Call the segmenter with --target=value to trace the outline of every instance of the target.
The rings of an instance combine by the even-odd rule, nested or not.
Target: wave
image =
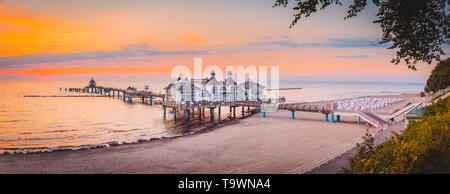
[[[5,123],[16,122],[25,122],[28,120],[2,120],[4,121],[0,121],[1,122]]]
[[[40,132],[43,133],[60,133],[74,131],[79,131],[79,129],[73,129],[71,130],[60,130],[46,131]]]
[[[111,132],[116,133],[127,132],[141,130],[143,129],[134,128],[136,129],[122,130],[114,130]]]

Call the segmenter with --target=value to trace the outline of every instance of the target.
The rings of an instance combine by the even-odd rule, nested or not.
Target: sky
[[[371,4],[357,17],[343,21],[348,3],[341,7],[333,6],[325,11],[303,19],[296,25],[289,29],[294,13],[291,3],[287,8],[273,6],[275,0],[128,0],[79,0],[75,1],[49,0],[0,0],[0,79],[35,79],[39,80],[58,79],[88,79],[93,76],[105,79],[170,79],[170,73],[173,67],[179,65],[193,66],[193,57],[203,57],[203,66],[214,65],[223,67],[228,66],[248,65],[280,66],[280,79],[297,80],[340,80],[425,82],[435,65],[417,64],[418,71],[412,71],[403,64],[395,65],[389,62],[395,55],[395,51],[386,49],[386,45],[375,45],[381,34],[381,27],[371,22],[376,19],[376,8]]]

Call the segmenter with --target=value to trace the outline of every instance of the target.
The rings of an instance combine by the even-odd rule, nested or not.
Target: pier
[[[284,103],[286,102],[271,103],[268,101],[263,101],[257,98],[257,100],[233,101],[219,101],[211,102],[207,101],[195,102],[189,101],[177,102],[172,100],[168,100],[167,94],[155,93],[146,89],[146,91],[138,91],[133,87],[129,87],[124,89],[109,87],[97,86],[92,78],[88,86],[81,88],[65,88],[64,91],[71,92],[97,94],[104,97],[116,98],[125,102],[132,103],[135,101],[145,104],[151,105],[158,105],[162,106],[164,119],[166,118],[168,110],[173,114],[174,121],[184,113],[184,117],[188,119],[192,117],[195,119],[197,114],[199,119],[205,118],[205,109],[209,109],[211,122],[214,120],[214,116],[217,110],[219,120],[221,119],[222,107],[229,107],[229,117],[236,119],[236,108],[241,106],[242,116],[246,113],[256,113],[261,112],[264,118],[273,111],[280,110],[286,110],[291,111],[290,118],[295,120],[295,112],[299,111],[303,112],[320,113],[324,114],[324,118],[325,122],[334,123],[341,122],[341,116],[353,116],[358,118],[358,125],[360,125],[362,120],[378,128],[385,128],[391,125],[388,122],[376,116],[369,112],[360,110],[351,110],[343,111],[336,108],[336,103],[331,103],[323,105],[319,105],[311,103]],[[64,90],[60,87],[60,91]]]
[[[71,92],[84,93],[94,94],[98,94],[101,96],[111,97],[114,98],[121,99],[125,102],[132,102],[134,98],[135,99],[140,99],[142,103],[146,103],[151,105],[154,104],[161,104],[161,102],[154,101],[153,99],[158,98],[162,100],[160,101],[164,101],[165,96],[164,94],[154,93],[150,91],[129,92],[125,89],[97,86],[86,86],[88,87],[80,88],[65,88],[65,91]],[[62,91],[62,88],[60,88],[60,91]]]
[[[99,94],[100,95],[120,99],[126,102],[133,103],[133,99],[139,99],[141,104],[160,105],[163,107],[165,115],[167,112],[166,108],[170,108],[174,114],[176,119],[177,109],[179,114],[181,110],[186,113],[185,116],[190,116],[189,112],[197,109],[204,114],[204,110],[205,108],[210,110],[212,116],[217,108],[220,119],[221,107],[230,107],[230,113],[232,112],[233,117],[236,118],[236,107],[241,107],[243,114],[246,108],[248,112],[255,111],[260,113],[265,103],[262,101],[252,101],[208,102],[188,102],[180,103],[173,101],[166,101],[164,94],[155,93],[150,91],[147,92],[143,91],[130,92],[125,89],[99,86],[88,86],[83,88],[65,88],[65,91],[71,92]],[[306,103],[278,103],[278,109],[284,110],[288,110],[292,112],[292,118],[294,118],[294,111],[313,112],[328,114],[332,111],[328,108],[323,106],[309,105]],[[266,115],[266,114],[263,110],[263,114]]]

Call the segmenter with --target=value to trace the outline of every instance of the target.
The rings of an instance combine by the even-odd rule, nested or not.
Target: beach
[[[259,113],[235,123],[206,132],[182,137],[162,139],[149,142],[96,149],[91,149],[71,151],[60,151],[48,153],[5,155],[0,155],[0,173],[232,173],[286,173],[303,165],[310,163],[358,142],[367,130],[374,130],[366,123],[357,126],[357,118],[350,116],[342,116],[340,122],[331,123],[324,121],[324,113],[295,112],[295,119],[291,119],[291,112],[281,110],[268,113],[265,118]],[[381,110],[389,112],[417,99],[417,94],[407,94],[394,96],[408,99],[401,103]]]
[[[0,173],[283,173],[315,159],[319,158],[325,153],[355,141],[363,135],[366,127],[344,122],[331,124],[323,121],[323,114],[298,113],[298,119],[291,120],[287,111],[279,111],[264,118],[259,114],[247,119],[240,121],[236,124],[227,126],[205,133],[173,139],[126,146],[112,147],[102,149],[71,151],[23,155],[5,156],[0,156]]]

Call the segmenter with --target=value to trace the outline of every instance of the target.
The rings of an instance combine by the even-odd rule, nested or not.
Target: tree
[[[425,87],[425,91],[428,92],[435,92],[439,90],[444,89],[450,86],[450,58],[447,58],[446,60],[439,62],[431,74],[427,81],[427,83]]]
[[[403,59],[410,69],[416,70],[415,64],[420,61],[431,64],[433,60],[440,61],[440,56],[445,54],[442,48],[443,45],[449,45],[450,39],[449,27],[450,21],[450,0],[372,0],[373,4],[378,7],[377,19],[373,23],[379,24],[383,33],[381,39],[377,44],[383,44],[387,43],[392,44],[388,49],[397,49],[396,53],[396,57],[391,60],[392,63],[399,64]],[[318,9],[323,10],[333,4],[342,6],[341,0],[292,0],[297,2],[293,10],[297,11],[291,24],[290,27],[294,26],[302,17],[307,17],[316,12]],[[354,0],[353,4],[349,6],[345,19],[351,18],[357,16],[367,5],[367,0]],[[276,0],[274,7],[280,6],[287,7],[289,0]]]

